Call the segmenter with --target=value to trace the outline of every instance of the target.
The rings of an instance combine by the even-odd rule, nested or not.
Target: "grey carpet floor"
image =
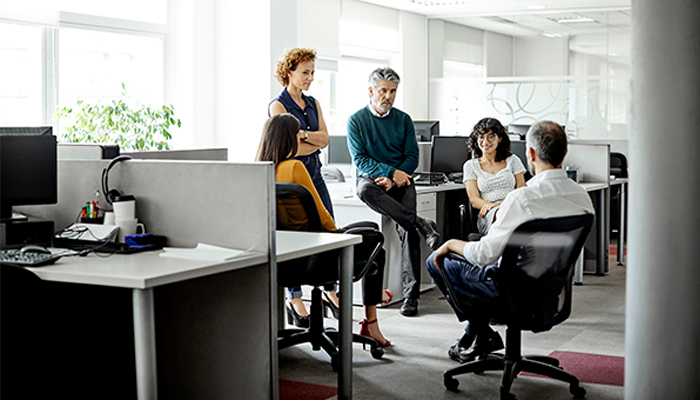
[[[463,325],[459,323],[437,288],[421,294],[418,317],[406,318],[398,313],[399,303],[378,310],[380,324],[385,336],[392,341],[393,346],[387,348],[383,360],[375,360],[357,344],[353,344],[353,399],[499,399],[500,372],[488,372],[482,375],[465,375],[458,377],[460,384],[458,392],[447,391],[443,385],[443,371],[458,365],[447,357],[447,349],[462,335]],[[572,317],[548,332],[536,334],[525,332],[522,340],[524,353],[546,355],[556,350],[618,356],[624,356],[625,267],[617,265],[613,256],[606,276],[584,275],[584,285],[575,287]],[[328,356],[321,351],[315,353],[308,343],[279,351],[280,379],[331,386],[336,386],[337,376],[331,369]],[[567,384],[541,377],[519,376],[510,390],[520,400],[572,399]],[[623,387],[583,383],[588,399],[611,400],[623,398]],[[363,308],[354,306],[354,319],[357,323],[363,319]],[[325,319],[326,326],[338,326],[335,320]],[[505,326],[495,326],[504,338]],[[354,332],[358,332],[359,326],[355,325]]]

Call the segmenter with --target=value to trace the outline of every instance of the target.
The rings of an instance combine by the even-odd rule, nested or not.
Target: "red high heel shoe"
[[[361,328],[359,334],[374,339],[371,335],[370,334],[369,329],[369,325],[377,323],[376,319],[369,321],[365,318],[364,320],[360,322]],[[378,340],[375,339],[377,342],[379,347],[381,348],[391,346],[391,342],[387,339],[384,343],[380,343]],[[364,350],[364,346],[363,344],[363,348]]]

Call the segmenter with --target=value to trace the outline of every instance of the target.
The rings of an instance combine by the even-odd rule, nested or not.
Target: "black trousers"
[[[386,191],[369,178],[363,178],[358,181],[357,190],[358,197],[373,210],[392,219],[396,224],[397,233],[401,241],[403,298],[419,299],[420,291],[420,277],[421,273],[420,250],[420,236],[415,227],[416,217],[416,193],[414,184],[401,187],[395,186]]]

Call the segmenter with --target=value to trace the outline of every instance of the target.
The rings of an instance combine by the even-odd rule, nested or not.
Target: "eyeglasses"
[[[477,141],[480,142],[484,142],[482,141],[486,140],[491,143],[492,142],[494,142],[498,136],[498,135],[494,133],[490,133],[486,135],[480,135],[477,137]]]

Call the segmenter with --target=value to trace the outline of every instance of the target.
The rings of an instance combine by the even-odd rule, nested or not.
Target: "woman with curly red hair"
[[[320,149],[325,148],[329,140],[329,135],[318,100],[304,94],[314,80],[316,51],[306,48],[285,49],[281,57],[277,61],[274,75],[284,88],[280,95],[269,104],[269,117],[286,113],[292,114],[300,123],[299,134],[301,141],[293,158],[302,162],[308,172],[325,208],[333,218],[334,214],[329,192],[321,174]],[[297,325],[305,325],[308,313],[301,300],[302,292],[300,287],[289,288],[289,295]],[[339,311],[337,294],[335,287],[324,287],[325,302],[331,306],[336,315]]]

